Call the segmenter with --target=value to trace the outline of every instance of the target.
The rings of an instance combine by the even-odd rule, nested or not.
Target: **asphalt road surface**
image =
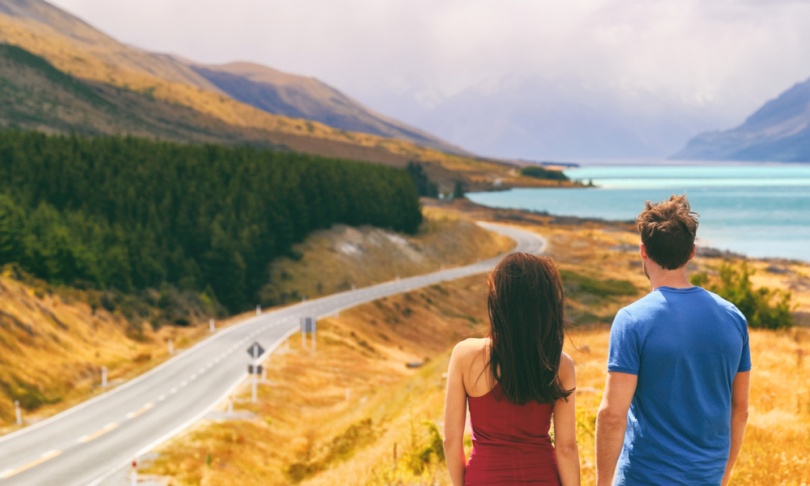
[[[0,438],[0,486],[23,485],[83,486],[104,484],[131,466],[131,461],[187,428],[225,400],[247,379],[247,366],[252,360],[246,351],[256,341],[265,349],[263,360],[290,336],[298,331],[301,316],[323,317],[360,304],[433,284],[489,271],[499,261],[498,257],[466,266],[447,269],[424,275],[401,279],[308,301],[262,314],[214,334],[209,338],[150,371],[103,394],[55,416]],[[516,243],[515,251],[541,253],[546,242],[536,234],[512,227],[480,222],[485,228],[511,237]]]

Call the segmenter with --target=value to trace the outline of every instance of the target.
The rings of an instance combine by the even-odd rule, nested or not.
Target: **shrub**
[[[754,289],[750,277],[756,272],[743,260],[738,264],[723,262],[718,269],[717,279],[710,279],[706,273],[698,273],[692,276],[691,281],[694,285],[701,285],[732,303],[742,312],[751,328],[779,329],[792,327],[793,323],[791,297],[791,293],[765,287]]]
[[[561,171],[547,169],[537,166],[528,166],[521,169],[521,174],[528,177],[551,180],[566,181],[570,179]]]

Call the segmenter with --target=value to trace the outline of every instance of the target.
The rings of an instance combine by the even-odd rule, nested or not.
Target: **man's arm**
[[[636,389],[638,377],[632,374],[617,372],[608,372],[603,398],[598,413],[596,423],[596,454],[597,486],[608,486],[612,484],[616,466],[622,447],[626,428],[627,414]]]
[[[731,439],[730,452],[722,482],[722,486],[726,486],[729,482],[732,469],[739,454],[743,441],[745,428],[747,423],[748,413],[748,406],[750,375],[750,371],[737,373],[733,381],[732,388],[731,432]]]

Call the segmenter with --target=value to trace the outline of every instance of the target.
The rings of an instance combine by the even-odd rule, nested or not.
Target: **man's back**
[[[608,371],[638,375],[638,381],[627,418],[627,426],[624,443],[617,467],[616,484],[720,484],[728,457],[730,440],[731,388],[736,374],[751,369],[746,320],[734,306],[717,296],[698,287],[682,289],[659,287],[648,295],[619,312],[612,327]]]

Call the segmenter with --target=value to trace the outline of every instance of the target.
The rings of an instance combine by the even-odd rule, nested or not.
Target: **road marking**
[[[149,402],[140,409],[136,411],[130,413],[125,416],[129,419],[131,419],[143,414],[155,406],[154,405],[153,403]]]
[[[111,431],[118,427],[118,423],[109,423],[102,429],[92,434],[86,435],[77,440],[81,443],[86,443],[99,437]]]
[[[158,401],[164,401],[166,399],[166,395],[161,395],[158,399]]]
[[[189,381],[192,381],[196,379],[197,378],[197,374],[192,374],[189,379]]]
[[[42,455],[40,458],[20,467],[14,469],[10,469],[0,473],[0,479],[6,479],[10,477],[32,468],[49,460],[61,454],[61,450],[51,450]]]
[[[185,387],[187,385],[187,381],[184,381],[180,383],[180,387]]]
[[[171,389],[170,392],[172,394],[176,393],[177,392],[177,388],[175,387]]]

